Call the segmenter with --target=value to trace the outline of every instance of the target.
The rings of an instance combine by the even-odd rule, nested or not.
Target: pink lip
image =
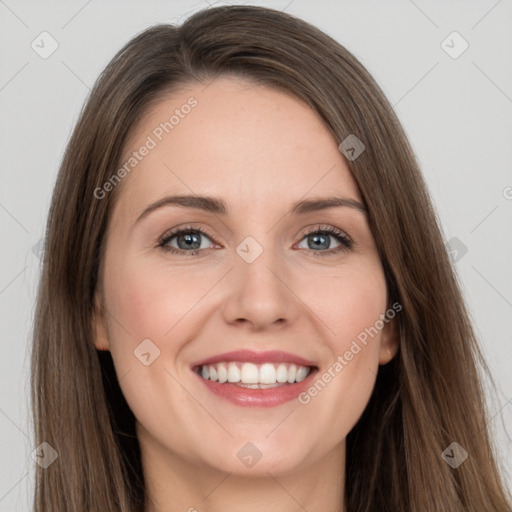
[[[310,386],[313,378],[317,372],[317,368],[314,362],[287,352],[277,351],[256,352],[248,350],[238,350],[217,355],[197,362],[192,365],[194,372],[210,392],[239,406],[254,407],[273,407],[295,399]],[[307,377],[299,383],[289,384],[275,388],[261,389],[244,388],[230,383],[221,383],[203,379],[198,371],[200,366],[223,362],[230,362],[239,361],[260,364],[267,362],[272,363],[282,363],[286,362],[298,365],[313,367]]]
[[[221,383],[203,379],[200,375],[196,373],[197,376],[210,392],[236,405],[246,407],[274,407],[295,399],[311,385],[313,379],[317,372],[317,369],[312,369],[307,377],[299,383],[289,384],[280,387],[264,389],[255,389],[245,388],[229,383]]]
[[[276,351],[256,352],[248,350],[238,350],[220,354],[198,362],[194,363],[193,367],[223,362],[237,361],[250,362],[257,364],[261,364],[266,362],[273,363],[278,363],[287,362],[305,366],[315,366],[315,363],[290,353],[282,351]]]

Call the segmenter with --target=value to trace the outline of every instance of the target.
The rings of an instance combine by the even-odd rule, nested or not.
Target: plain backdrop
[[[405,0],[381,1],[278,0],[250,3],[287,11],[312,23],[346,46],[371,72],[395,108],[416,153],[429,186],[448,246],[457,252],[454,263],[485,355],[498,386],[498,395],[488,403],[492,413],[490,424],[512,488],[512,350],[511,335],[512,301],[512,229],[512,29],[512,0],[450,1]],[[209,6],[206,1],[34,1],[0,0],[0,218],[1,232],[0,301],[2,335],[0,365],[0,512],[30,511],[33,481],[32,428],[29,411],[29,354],[34,302],[40,268],[38,251],[54,182],[62,154],[88,91],[109,60],[135,34],[156,23],[179,23],[193,12]],[[53,54],[43,59],[41,46],[49,51],[58,44]]]

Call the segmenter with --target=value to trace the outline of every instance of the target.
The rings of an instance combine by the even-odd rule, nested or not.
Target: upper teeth
[[[201,374],[204,379],[213,381],[235,383],[240,382],[246,384],[265,384],[288,383],[300,382],[306,378],[311,369],[305,366],[298,366],[294,364],[286,363],[274,364],[270,363],[266,363],[259,365],[248,362],[225,362],[201,366]]]

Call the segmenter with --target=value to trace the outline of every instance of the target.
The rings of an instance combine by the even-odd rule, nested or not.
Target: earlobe
[[[99,294],[96,294],[94,304],[93,322],[92,329],[94,344],[97,350],[110,350],[107,327],[104,313],[104,309],[102,306]]]
[[[397,353],[399,344],[396,320],[391,320],[387,323],[386,323],[382,331],[381,338],[379,357],[379,364],[384,365],[390,362]]]

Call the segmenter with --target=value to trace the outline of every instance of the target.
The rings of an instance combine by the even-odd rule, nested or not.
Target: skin
[[[387,293],[383,269],[365,213],[351,207],[338,207],[300,215],[287,214],[294,201],[336,195],[362,202],[361,195],[338,145],[316,113],[295,97],[232,77],[222,77],[209,84],[191,84],[154,105],[133,129],[124,151],[125,158],[140,147],[155,128],[192,96],[199,102],[123,180],[109,222],[96,302],[95,347],[111,351],[122,392],[136,417],[150,512],[201,511],[341,511],[344,490],[345,438],[360,417],[370,398],[379,364],[386,364],[397,352],[395,321],[388,322],[306,406],[294,400],[272,408],[240,407],[210,393],[190,368],[194,362],[220,353],[244,348],[256,351],[283,350],[316,362],[322,375],[366,328],[373,326],[387,308]],[[173,194],[196,194],[222,198],[230,209],[226,216],[167,204],[135,222],[148,205]],[[166,232],[191,225],[208,233],[200,236],[201,250],[196,254],[170,254],[157,244]],[[328,254],[341,244],[330,235],[319,250],[304,232],[309,228],[333,227],[353,240],[353,248]],[[239,256],[235,248],[249,235],[264,249],[252,264]],[[146,367],[133,352],[147,338],[159,348],[160,356]],[[236,456],[239,449],[249,441],[261,452],[261,459],[250,469]],[[179,249],[176,236],[170,244]]]

